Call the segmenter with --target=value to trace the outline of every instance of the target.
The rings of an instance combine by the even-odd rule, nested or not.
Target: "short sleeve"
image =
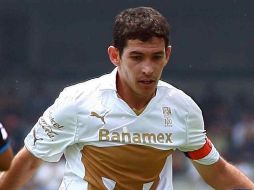
[[[179,147],[179,150],[185,153],[189,158],[202,164],[204,164],[208,165],[216,162],[219,158],[219,154],[214,146],[211,141],[207,138],[205,129],[204,128],[204,122],[201,109],[200,109],[194,101],[190,98],[188,98],[187,101],[188,113],[186,119],[185,117],[186,123],[186,144],[183,146]]]
[[[75,136],[77,128],[77,118],[75,100],[67,90],[64,90],[56,100],[54,104],[47,109],[44,113],[39,119],[25,139],[25,145],[28,150],[34,155],[39,158],[46,161],[53,162],[57,162],[61,157],[66,147],[74,143],[75,141]]]
[[[0,124],[0,154],[6,151],[9,147],[10,146],[9,143],[8,135],[5,129],[1,123]]]

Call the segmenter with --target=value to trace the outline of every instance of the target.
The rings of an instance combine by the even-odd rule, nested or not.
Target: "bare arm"
[[[0,155],[0,171],[3,171],[8,170],[11,164],[11,162],[13,158],[13,152],[11,146],[8,146],[10,147],[1,154]]]
[[[245,189],[254,190],[254,185],[242,172],[222,158],[220,158],[219,161],[211,165],[205,165],[197,164],[199,163],[193,161],[193,163],[195,167],[199,173],[206,182],[208,184],[217,190],[228,190],[244,188]]]
[[[34,157],[24,146],[24,148],[20,150],[18,154],[15,156],[13,160],[10,168],[8,171],[1,173],[0,182],[0,189],[16,190],[21,188],[22,186],[28,182],[28,181],[33,175],[37,169],[43,162],[43,161],[38,158]]]

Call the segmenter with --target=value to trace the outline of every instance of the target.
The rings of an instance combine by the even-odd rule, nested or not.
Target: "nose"
[[[145,62],[142,67],[142,72],[143,74],[148,76],[152,75],[154,71],[153,64],[150,62]]]

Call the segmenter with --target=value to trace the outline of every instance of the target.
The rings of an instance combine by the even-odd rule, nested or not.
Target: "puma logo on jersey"
[[[41,140],[43,140],[43,138],[38,138],[36,137],[36,133],[35,129],[33,129],[33,133],[34,141],[34,146],[36,142],[36,141]]]
[[[105,112],[103,115],[99,115],[99,114],[95,112],[91,112],[90,116],[93,116],[97,118],[101,119],[101,121],[105,124],[106,124],[105,119],[106,114],[110,111]]]

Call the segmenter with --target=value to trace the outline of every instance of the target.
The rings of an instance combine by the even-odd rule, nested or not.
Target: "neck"
[[[125,101],[129,106],[131,108],[136,112],[143,111],[152,98],[155,96],[155,91],[152,95],[148,96],[140,96],[133,94],[121,91],[122,90],[117,90],[117,93],[118,97]]]
[[[148,94],[149,93],[138,93],[132,90],[132,88],[128,88],[126,83],[123,83],[123,80],[122,82],[117,74],[117,76],[116,85],[118,97],[125,101],[129,106],[131,108],[134,110],[141,111],[139,110],[144,110],[147,105],[150,101],[155,95],[156,94],[156,90],[153,90],[155,91]]]

